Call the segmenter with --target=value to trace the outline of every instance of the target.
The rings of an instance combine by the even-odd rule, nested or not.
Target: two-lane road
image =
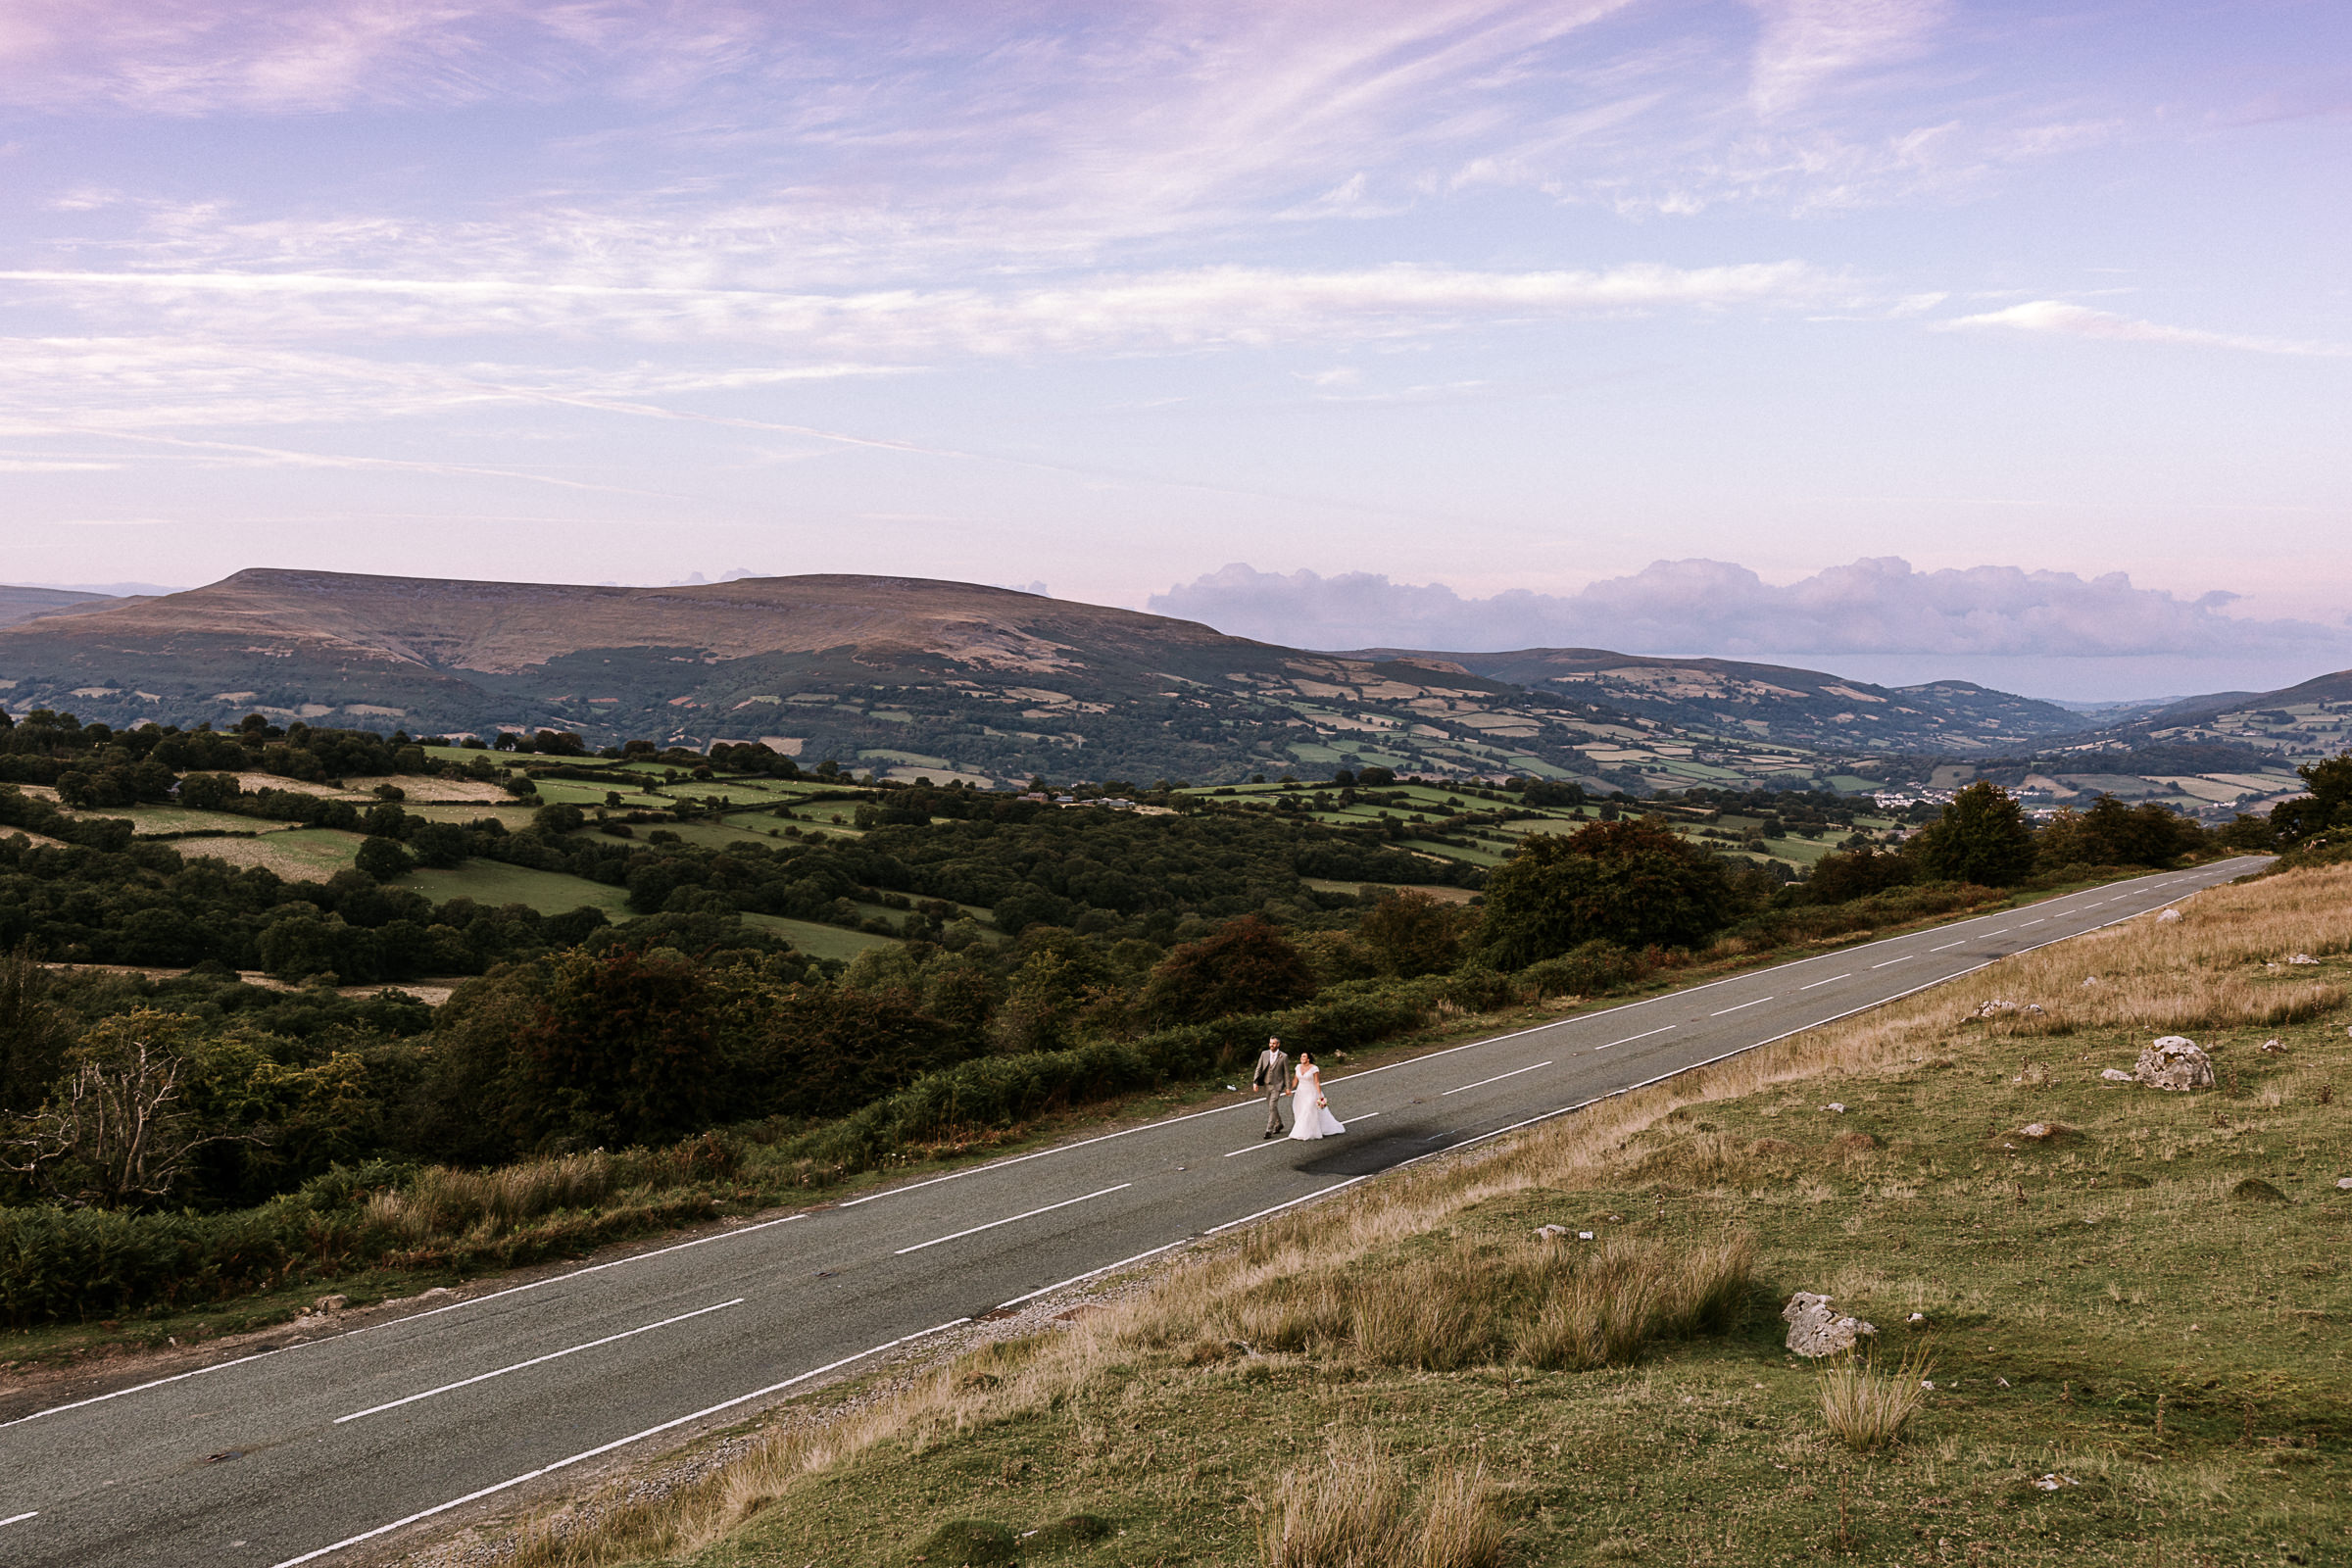
[[[0,1561],[30,1568],[291,1564],[331,1560],[357,1546],[622,1447],[750,1410],[889,1347],[1333,1191],[1418,1157],[1508,1130],[1965,974],[2004,956],[2148,911],[2261,863],[2242,859],[2120,884],[1745,973],[1725,980],[1328,1080],[1327,1092],[1349,1131],[1323,1144],[1260,1140],[1262,1106],[1251,1101],[1075,1143],[607,1262],[382,1323],[40,1410],[0,1425]]]

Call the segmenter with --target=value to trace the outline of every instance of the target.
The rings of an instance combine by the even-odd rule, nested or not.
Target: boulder
[[[2210,1057],[2192,1042],[2181,1036],[2166,1036],[2158,1039],[2138,1055],[2133,1075],[2136,1081],[2162,1090],[2180,1092],[2212,1087],[2216,1081]]]
[[[2159,923],[2171,923],[2180,921],[2182,917],[2180,911],[2174,908],[2166,908],[2157,917]]]
[[[1790,1324],[1786,1347],[1794,1353],[1811,1359],[1850,1351],[1861,1337],[1874,1337],[1879,1333],[1874,1325],[1849,1315],[1838,1314],[1829,1296],[1799,1291],[1783,1309],[1783,1318]]]

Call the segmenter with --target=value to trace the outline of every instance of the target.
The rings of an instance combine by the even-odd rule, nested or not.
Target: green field
[[[519,903],[547,915],[560,914],[584,906],[601,909],[615,923],[634,917],[627,906],[627,890],[565,874],[474,859],[450,868],[415,868],[399,879],[399,885],[412,887],[436,903],[465,897],[488,907]]]
[[[746,913],[741,916],[744,923],[772,933],[790,942],[796,950],[815,958],[847,960],[871,948],[900,946],[900,939],[785,917],[757,913]]]
[[[352,865],[364,836],[330,829],[300,828],[270,832],[254,838],[194,839],[177,841],[172,846],[184,858],[216,858],[238,866],[263,866],[289,881],[324,881]],[[237,819],[248,824],[252,819]]]

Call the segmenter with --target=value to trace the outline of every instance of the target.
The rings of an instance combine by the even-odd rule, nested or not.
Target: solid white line
[[[38,1510],[23,1512],[6,1518],[0,1518],[0,1526],[6,1526],[24,1521],[38,1516]]]
[[[1233,1228],[1266,1217],[1301,1203],[1308,1202],[1367,1180],[1376,1172],[1348,1179],[1316,1191],[1274,1205],[1239,1219],[1222,1224],[1200,1233],[1201,1237],[1212,1236]],[[1415,1161],[1409,1160],[1389,1168],[1393,1170]]]
[[[1088,1271],[1001,1303],[999,1309],[1019,1305],[1067,1287],[1186,1245],[1193,1239],[1189,1237]]]
[[[274,1351],[262,1351],[220,1362],[214,1365],[154,1380],[111,1393],[51,1407],[0,1423],[0,1430],[49,1415],[92,1405],[265,1357]]]
[[[1470,1084],[1442,1092],[1441,1098],[1507,1079],[1552,1065],[1552,1061],[1546,1060]]]
[[[555,1360],[742,1303],[746,1298],[739,1298],[523,1361],[338,1417],[332,1424],[341,1424],[493,1379],[510,1373]]]
[[[1804,985],[1800,990],[1807,990],[1834,983],[1851,977],[1851,972],[1831,977]]]
[[[1721,1017],[1775,999],[1767,995],[1710,1014],[1711,1017]]]
[[[1916,956],[1909,955],[1902,956],[1870,966],[1874,970],[1912,960]]]
[[[919,1332],[901,1337],[778,1383],[719,1402],[551,1463],[547,1465],[272,1565],[272,1568],[293,1568],[515,1487],[603,1454],[792,1387],[885,1350],[960,1326],[972,1320],[966,1316]]]
[[[1133,1183],[1123,1183],[1083,1196],[1067,1200],[973,1227],[912,1246],[896,1250],[894,1255],[903,1255],[1082,1202],[1129,1188]]]

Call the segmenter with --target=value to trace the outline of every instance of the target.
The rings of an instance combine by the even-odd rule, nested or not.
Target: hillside
[[[46,707],[115,726],[233,720],[248,712],[444,735],[549,726],[576,731],[598,747],[640,736],[674,745],[760,739],[784,754],[897,777],[1187,779],[1200,784],[1375,765],[1441,776],[1529,774],[1631,791],[1767,783],[1863,789],[1902,774],[1886,757],[2013,758],[2057,739],[2094,741],[2085,719],[2059,707],[1954,681],[1893,689],[1775,665],[1544,649],[1487,655],[1409,652],[1311,653],[1226,635],[1196,622],[977,585],[899,577],[811,575],[660,588],[489,582],[256,568],[182,594],[116,599],[7,589],[0,602],[33,616],[0,624],[0,691],[14,712]]]
[[[38,617],[102,608],[119,602],[104,595],[79,591],[8,585],[0,585],[0,627]]]
[[[1392,655],[1406,658],[1436,657],[1454,661],[1476,673],[1529,688],[1559,691],[1686,729],[1739,733],[1834,751],[1971,753],[2013,744],[2019,738],[2080,733],[2094,722],[2065,708],[1954,680],[1905,688],[1888,688],[1807,669],[1717,660],[1648,658],[1592,649],[1532,649],[1497,654]]]

